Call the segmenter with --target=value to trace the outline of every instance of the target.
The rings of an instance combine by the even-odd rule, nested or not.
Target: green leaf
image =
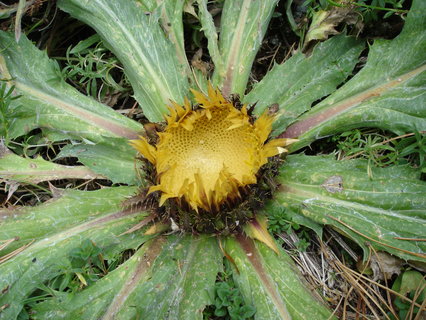
[[[393,284],[392,289],[402,294],[402,295],[406,295],[412,292],[417,292],[418,296],[417,302],[418,301],[422,303],[426,296],[426,281],[423,274],[417,271],[413,270],[408,270],[399,275],[397,279]]]
[[[356,25],[359,21],[360,17],[358,15],[360,14],[353,7],[347,6],[341,5],[343,6],[332,6],[327,10],[319,10],[312,13],[312,20],[308,30],[306,33],[304,41],[304,47],[306,47],[308,43],[314,40],[323,40],[327,39],[331,35],[340,33],[334,28],[342,24],[349,25]]]
[[[89,48],[93,45],[101,41],[101,40],[98,34],[94,34],[88,38],[79,42],[77,45],[70,50],[69,49],[69,54],[77,54],[84,51]]]
[[[185,70],[189,75],[190,70],[185,50],[183,30],[183,13],[185,2],[187,0],[168,0],[160,2],[159,7],[155,10],[161,10],[161,15],[160,17],[161,25],[166,34],[168,38],[173,44],[175,48],[176,55],[180,64],[186,66]]]
[[[331,156],[315,156],[296,155],[287,157],[286,164],[281,168],[278,180],[281,185],[273,201],[268,205],[274,207],[284,207],[317,223],[331,225],[357,242],[364,250],[366,257],[369,253],[367,243],[379,250],[383,250],[408,260],[415,260],[426,261],[426,243],[420,239],[426,227],[426,182],[419,180],[419,172],[407,166],[397,166],[385,168],[369,167],[368,161],[358,160],[337,161]],[[372,173],[369,177],[368,170]]]
[[[280,65],[275,65],[244,99],[244,103],[256,104],[255,113],[260,114],[265,111],[268,106],[277,103],[280,110],[277,114],[273,129],[277,134],[281,133],[302,114],[308,110],[313,102],[333,92],[339,84],[343,82],[351,73],[363,48],[363,42],[351,37],[340,35],[316,46],[311,55],[307,57],[299,51],[284,63]]]
[[[175,48],[175,52],[179,62],[182,65],[186,65],[186,71],[189,77],[192,77],[186,54],[185,49],[183,29],[183,13],[186,5],[185,0],[166,0],[159,2],[155,0],[136,0],[140,6],[144,9],[146,14],[154,14],[155,16],[159,16],[159,20],[162,28],[168,38],[173,44]]]
[[[59,197],[37,207],[17,209],[8,209],[0,211],[0,240],[6,240],[19,236],[19,240],[7,247],[5,253],[19,246],[31,244],[22,252],[0,264],[0,287],[3,293],[0,297],[0,306],[9,305],[0,314],[0,319],[15,319],[23,307],[24,301],[33,291],[47,281],[55,277],[69,262],[69,255],[73,249],[78,248],[86,239],[90,239],[99,247],[104,248],[112,253],[117,253],[128,248],[135,248],[145,241],[146,237],[135,237],[130,234],[118,236],[138,222],[146,213],[134,212],[121,209],[121,202],[135,193],[136,187],[117,187],[88,192],[67,190]]]
[[[153,14],[159,17],[163,31],[165,32],[169,40],[173,43],[178,60],[181,64],[187,66],[187,72],[190,72],[188,61],[186,55],[184,43],[183,24],[183,13],[186,5],[185,0],[166,0],[162,1],[150,0],[136,0],[138,5],[142,7],[146,14]]]
[[[26,183],[36,184],[45,181],[64,179],[100,179],[105,178],[86,167],[82,166],[68,166],[56,164],[45,160],[40,157],[34,158],[24,158],[17,155],[8,150],[5,146],[0,144],[0,179],[11,180]]]
[[[78,157],[79,161],[96,173],[104,176],[111,180],[114,183],[125,183],[130,185],[141,184],[142,180],[138,175],[137,169],[140,167],[140,163],[135,159],[136,155],[135,149],[131,147],[126,139],[114,139],[110,138],[108,141],[99,143],[94,145],[90,144],[66,145],[58,155],[56,159],[67,157]]]
[[[137,187],[113,187],[90,192],[64,189],[55,189],[55,197],[49,201],[41,205],[33,207],[20,207],[3,209],[0,211],[1,223],[0,240],[10,239],[19,236],[19,240],[6,248],[11,251],[32,239],[41,238],[59,231],[65,231],[75,225],[81,224],[110,213],[121,211],[121,203],[125,200],[134,195],[137,191]]]
[[[315,298],[306,286],[292,260],[285,252],[281,250],[279,255],[260,242],[254,241],[239,235],[236,239],[231,237],[226,239],[224,248],[227,254],[231,256],[235,262],[235,267],[239,269],[233,273],[234,280],[241,291],[247,304],[256,306],[255,319],[266,319],[270,320],[277,319],[313,319],[314,314],[316,319],[333,319],[330,311]]]
[[[63,10],[94,28],[101,37],[105,43],[124,65],[124,70],[133,88],[135,96],[148,119],[153,122],[163,121],[163,115],[167,113],[166,105],[172,100],[182,104],[188,90],[187,66],[180,62],[173,43],[167,39],[159,23],[161,11],[147,12],[135,0],[123,1],[97,0],[82,2],[78,0],[60,0],[57,5]],[[179,5],[182,5],[182,1],[176,2],[169,1],[164,4],[167,17],[174,21],[173,30],[179,29],[182,25],[177,25],[175,20],[178,14],[173,13],[170,17],[169,14],[176,9],[179,13]],[[175,44],[182,46],[180,31],[171,33],[177,37]],[[176,3],[175,9],[169,6]]]
[[[14,118],[10,123],[9,138],[14,138],[23,135],[36,128],[45,128],[52,129],[76,138],[86,138],[95,141],[101,140],[102,136],[115,137],[135,138],[143,128],[140,124],[119,114],[113,110],[80,93],[76,89],[65,83],[61,76],[57,63],[48,59],[46,53],[39,50],[22,34],[18,44],[10,33],[0,32],[0,76],[11,86],[15,86],[16,92],[21,97],[12,101],[9,112],[14,114]]]
[[[19,41],[21,34],[21,24],[22,16],[24,15],[26,7],[26,0],[19,0],[19,1],[15,18],[15,37],[16,41]]]
[[[224,308],[217,308],[214,313],[215,316],[222,317],[227,315],[227,309],[223,307]]]
[[[208,41],[208,48],[209,54],[214,64],[216,72],[222,74],[224,73],[224,67],[219,47],[218,38],[218,33],[217,33],[213,18],[207,7],[207,0],[197,0],[199,10],[199,14],[200,22],[202,26],[201,30],[204,34]]]
[[[221,63],[217,65],[213,75],[213,84],[222,88],[222,91],[225,96],[232,94],[244,95],[252,64],[261,44],[272,14],[278,1],[277,0],[265,1],[239,0],[225,1],[221,18],[220,37],[219,44],[221,59]],[[206,31],[209,41],[214,43],[209,43],[209,50],[212,49],[213,56],[217,56],[215,38],[210,22],[210,25],[205,22],[207,18],[202,18],[203,27]]]
[[[294,150],[307,145],[318,138],[360,127],[375,127],[391,131],[398,135],[408,132],[426,130],[426,94],[424,88],[426,80],[426,2],[421,0],[413,1],[412,8],[409,13],[401,34],[392,40],[376,40],[370,48],[367,62],[363,69],[338,90],[299,118],[297,122],[288,127],[282,137],[298,137],[301,141],[290,148]]]
[[[48,316],[58,319],[134,319],[139,316],[143,319],[203,319],[202,311],[206,305],[214,303],[211,298],[217,273],[222,269],[222,256],[218,248],[216,239],[208,236],[169,236],[165,238],[160,237],[147,243],[130,259],[117,269],[103,278],[92,286],[75,295],[70,294],[64,298],[58,299],[42,303],[36,307],[36,319],[44,319]]]

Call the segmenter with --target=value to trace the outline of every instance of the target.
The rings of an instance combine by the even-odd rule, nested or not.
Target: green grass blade
[[[230,237],[225,241],[225,250],[234,260],[238,271],[233,273],[234,280],[241,291],[247,304],[256,306],[255,319],[281,320],[284,319],[303,320],[314,319],[334,319],[328,309],[311,294],[302,279],[296,267],[291,259],[285,252],[281,251],[279,255],[263,244],[252,240],[243,236],[239,236],[235,239]]]
[[[348,235],[360,245],[368,256],[368,248],[364,245],[367,241],[376,249],[386,251],[405,259],[412,260],[426,261],[426,244],[422,236],[426,227],[426,182],[419,180],[419,172],[407,166],[397,166],[385,168],[368,167],[368,161],[358,160],[337,161],[331,156],[315,156],[295,155],[288,157],[286,165],[281,168],[278,180],[281,184],[280,189],[276,194],[275,199],[266,211],[281,208],[292,211],[294,215],[301,215],[321,224],[331,225]]]
[[[123,116],[111,109],[80,93],[62,80],[58,64],[48,58],[46,53],[39,50],[22,34],[18,44],[10,33],[0,32],[0,74],[10,87],[15,85],[15,93],[22,96],[12,101],[9,112],[15,115],[10,124],[9,138],[13,138],[27,133],[36,128],[44,128],[53,129],[74,138],[86,138],[97,142],[103,136],[133,138],[137,137],[138,132],[143,130],[142,126],[134,121]]]
[[[113,52],[123,64],[125,72],[131,82],[135,96],[145,114],[150,121],[163,121],[163,115],[168,112],[166,106],[171,100],[181,103],[188,90],[187,66],[180,63],[173,43],[169,41],[161,28],[159,21],[161,12],[157,11],[148,14],[136,1],[121,1],[99,0],[81,2],[77,0],[62,0],[57,3],[60,8],[86,23],[94,28]],[[181,39],[176,39],[180,44]]]
[[[243,96],[251,70],[252,64],[261,44],[272,14],[277,3],[277,0],[265,1],[239,0],[234,0],[225,2],[221,18],[221,24],[219,45],[223,68],[216,70],[213,75],[213,84],[221,87],[224,95],[227,96],[234,93]],[[211,26],[205,25],[206,30],[212,29]],[[214,35],[211,35],[210,41],[214,40]],[[213,41],[212,48],[216,47]]]
[[[170,236],[166,238],[160,237],[147,243],[127,262],[89,288],[61,303],[56,299],[36,307],[41,317],[54,314],[55,319],[69,318],[94,319],[134,319],[138,316],[144,319],[189,319],[203,319],[202,311],[207,304],[213,303],[212,296],[217,273],[221,270],[222,256],[218,248],[216,239],[208,236]]]
[[[244,99],[244,103],[256,103],[255,113],[260,114],[269,106],[276,103],[280,106],[274,125],[274,131],[279,134],[281,133],[302,114],[308,110],[313,102],[335,91],[336,87],[344,81],[351,73],[358,60],[358,56],[364,47],[363,42],[351,37],[341,35],[333,38],[317,46],[309,57],[299,52],[294,55],[283,64],[274,66],[260,82],[255,85],[253,89]]]
[[[426,93],[424,89],[426,78],[426,1],[414,1],[401,34],[392,40],[376,40],[371,47],[365,67],[341,88],[301,117],[285,131],[283,137],[298,137],[302,141],[291,148],[294,150],[308,144],[318,138],[359,127],[375,127],[401,134],[418,130],[426,130]]]
[[[7,209],[0,212],[0,240],[6,240],[19,236],[19,240],[12,244],[2,255],[19,246],[31,243],[31,245],[17,255],[0,264],[0,287],[4,291],[0,297],[0,306],[8,305],[0,314],[0,319],[15,319],[20,312],[26,299],[38,288],[61,273],[61,270],[70,269],[70,254],[72,249],[79,248],[87,238],[105,251],[105,255],[112,255],[128,248],[135,248],[146,240],[143,236],[136,238],[132,235],[118,236],[134,225],[144,217],[145,213],[122,211],[121,202],[135,193],[136,189],[128,187],[117,187],[88,192],[68,190],[60,197],[34,208],[12,209]]]

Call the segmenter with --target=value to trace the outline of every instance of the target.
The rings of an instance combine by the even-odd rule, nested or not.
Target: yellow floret
[[[233,104],[225,99],[219,91],[209,86],[208,97],[197,91],[193,91],[196,102],[200,105],[200,109],[193,111],[187,99],[183,107],[175,103],[169,109],[171,114],[166,117],[167,126],[163,132],[159,134],[159,141],[155,147],[149,144],[143,137],[131,141],[132,145],[149,161],[155,166],[157,172],[158,184],[150,188],[149,192],[161,191],[160,206],[169,198],[175,198],[179,201],[184,201],[195,210],[217,211],[222,203],[233,200],[240,197],[239,189],[244,186],[257,183],[256,174],[262,165],[266,163],[268,158],[285,151],[284,147],[294,141],[290,139],[275,139],[265,144],[271,131],[273,118],[265,113],[252,125],[245,106],[239,110],[235,108]]]

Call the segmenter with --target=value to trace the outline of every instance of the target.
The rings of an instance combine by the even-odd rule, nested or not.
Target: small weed
[[[310,245],[310,241],[305,238],[301,238],[300,240],[295,243],[296,247],[299,252],[306,252],[307,249]]]
[[[343,159],[362,158],[367,159],[369,163],[379,167],[383,167],[391,165],[397,165],[410,163],[412,165],[419,168],[422,172],[426,172],[426,137],[425,132],[415,132],[396,137],[391,138],[383,133],[367,131],[364,132],[359,129],[345,132],[338,136],[333,137],[332,141],[337,143],[338,158]]]
[[[402,273],[397,278],[392,286],[392,290],[393,290],[403,295],[408,297],[412,302],[409,302],[406,300],[401,299],[401,297],[397,296],[394,298],[393,302],[398,311],[398,319],[417,319],[419,315],[420,308],[414,305],[413,301],[420,305],[425,302],[426,296],[426,281],[423,274],[417,271],[410,270]],[[390,314],[388,314],[392,320],[396,318]]]
[[[414,134],[403,135],[406,137],[395,141],[395,147],[398,151],[399,155],[399,163],[402,164],[406,163],[410,163],[420,168],[423,173],[426,173],[426,136],[425,132],[416,131]]]
[[[85,239],[80,246],[71,250],[68,256],[68,262],[61,269],[59,275],[50,282],[48,286],[53,289],[64,292],[75,292],[88,285],[97,281],[119,266],[123,262],[123,258],[128,257],[126,252],[118,254],[110,259],[106,260],[104,256],[104,250],[96,245],[92,240]]]
[[[269,211],[268,220],[268,229],[270,233],[275,234],[283,234],[281,233],[291,234],[292,232],[296,232],[299,239],[295,244],[298,251],[305,252],[310,245],[311,245],[310,241],[311,237],[309,233],[308,228],[301,226],[296,222],[291,220],[293,219],[287,214],[286,209],[282,209],[278,210],[273,210]],[[282,242],[281,238],[278,238],[277,241]]]
[[[66,59],[66,65],[62,71],[63,78],[70,82],[81,91],[104,103],[112,96],[130,91],[130,86],[127,79],[123,73],[123,69],[117,58],[111,55],[110,51],[104,47],[99,35],[94,35],[80,42],[73,48],[69,47],[66,53],[66,58],[56,58],[59,60]],[[118,78],[117,82],[114,78]]]
[[[245,305],[243,298],[238,290],[233,285],[233,283],[227,282],[218,282],[215,287],[216,294],[214,315],[217,317],[223,317],[237,320],[248,319],[255,314],[255,308],[251,306]]]
[[[271,234],[284,234],[282,233],[291,234],[292,232],[296,232],[299,239],[299,241],[295,243],[296,247],[299,251],[305,252],[310,245],[310,235],[307,228],[300,225],[297,222],[293,221],[291,216],[285,207],[278,210],[270,210],[268,213],[268,229]],[[280,237],[276,240],[281,243],[282,241]]]
[[[68,293],[72,294],[82,290],[85,287],[97,281],[120,265],[132,255],[135,251],[129,252],[127,251],[119,253],[105,261],[104,250],[96,245],[93,241],[86,238],[79,247],[75,248],[69,252],[67,259],[63,259],[63,264],[59,266],[57,276],[45,283],[40,285],[24,302],[24,307],[18,317],[19,320],[33,319],[27,311],[34,308],[35,304],[51,299],[53,297],[60,297]],[[33,262],[37,263],[37,258],[34,258]]]
[[[268,217],[268,228],[271,233],[284,233],[282,232],[288,233],[292,230],[296,231],[300,229],[300,225],[297,223],[287,219],[281,214],[277,212],[272,212]]]
[[[88,285],[95,282],[104,275],[108,273],[102,254],[102,249],[97,246],[90,240],[86,239],[81,245],[81,246],[74,249],[69,253],[69,263],[64,264],[60,271],[60,275],[53,279],[48,285],[49,288],[62,292],[76,292]]]
[[[214,290],[215,297],[214,298],[214,305],[208,306],[204,311],[204,320],[216,319],[239,320],[252,319],[256,311],[254,306],[244,304],[244,300],[241,293],[234,283],[231,275],[229,261],[225,260],[225,271],[219,274]]]
[[[352,131],[344,132],[339,136],[333,137],[333,141],[337,141],[337,148],[344,158],[349,159],[359,157],[367,159],[371,163],[377,166],[382,167],[394,164],[398,161],[398,152],[394,147],[386,142],[388,136],[375,132],[362,132],[359,130],[354,130]]]
[[[44,154],[48,160],[52,160],[51,154],[54,156],[57,151],[54,148],[55,143],[49,140],[44,136],[42,132],[37,130],[38,132],[34,131],[16,140],[10,142],[9,147],[17,154],[24,157],[29,158],[33,157],[39,154]]]

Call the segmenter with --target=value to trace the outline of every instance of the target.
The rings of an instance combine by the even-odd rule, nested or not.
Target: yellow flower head
[[[265,113],[252,125],[245,105],[239,110],[230,102],[225,99],[219,91],[214,89],[210,85],[207,97],[199,92],[193,91],[196,101],[201,108],[193,111],[187,99],[182,107],[175,103],[169,109],[171,114],[166,117],[167,126],[163,132],[159,133],[158,143],[153,147],[143,136],[136,140],[132,140],[131,144],[149,161],[155,166],[157,174],[158,184],[150,188],[148,192],[161,191],[160,207],[168,198],[174,198],[179,202],[184,201],[198,213],[199,208],[210,212],[218,211],[222,204],[240,198],[240,188],[257,182],[256,174],[262,165],[266,163],[268,158],[287,150],[282,147],[291,143],[293,139],[276,139],[266,143],[272,127],[273,117]]]

